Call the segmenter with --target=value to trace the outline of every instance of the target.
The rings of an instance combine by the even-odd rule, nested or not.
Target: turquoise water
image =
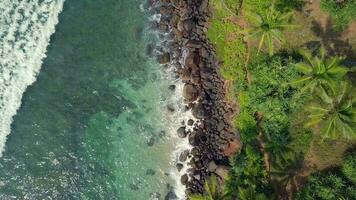
[[[162,109],[162,102],[169,93],[168,85],[162,77],[161,68],[154,59],[145,54],[147,44],[154,38],[148,31],[148,14],[140,10],[140,5],[144,0],[66,0],[55,32],[47,49],[47,54],[36,82],[27,89],[22,98],[22,104],[14,118],[3,155],[0,159],[0,199],[119,199],[130,200],[163,199],[172,186],[172,181],[169,175],[172,146],[171,139],[167,134],[167,127]]]

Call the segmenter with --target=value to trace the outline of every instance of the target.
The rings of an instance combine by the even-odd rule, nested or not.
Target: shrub
[[[356,0],[334,1],[336,0],[322,0],[320,6],[322,10],[328,12],[331,16],[333,20],[334,24],[334,26],[337,30],[341,30],[347,27],[348,25],[351,21],[356,19]]]
[[[344,163],[342,167],[342,171],[345,176],[346,177],[351,181],[354,183],[356,183],[356,155],[348,155],[345,159]]]
[[[296,200],[321,200],[344,199],[356,199],[356,192],[355,194],[356,187],[353,183],[352,185],[337,172],[325,172],[323,173],[318,173],[313,175],[309,177],[307,184],[303,187],[301,191],[298,192],[296,196]]]

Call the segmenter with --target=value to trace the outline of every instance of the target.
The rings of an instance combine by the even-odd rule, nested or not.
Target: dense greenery
[[[304,75],[298,79],[293,81],[292,84],[296,85],[297,84],[303,84],[303,87],[299,89],[302,92],[306,92],[313,93],[317,89],[321,89],[326,92],[330,92],[335,93],[336,88],[339,83],[349,70],[349,69],[341,65],[343,58],[339,57],[334,57],[328,58],[326,57],[324,48],[320,48],[320,56],[313,56],[311,52],[307,50],[301,50],[301,54],[305,61],[295,64],[295,68]]]
[[[315,169],[305,168],[304,160],[314,143],[321,144],[325,138],[337,139],[341,138],[353,140],[356,120],[355,113],[355,92],[350,89],[355,84],[349,79],[350,69],[343,65],[344,57],[330,57],[322,47],[316,54],[309,51],[296,49],[292,52],[286,52],[282,48],[274,48],[275,44],[283,41],[283,30],[291,25],[292,10],[301,9],[305,1],[293,0],[247,0],[243,1],[221,0],[211,0],[214,10],[214,15],[211,28],[208,34],[210,41],[215,45],[218,55],[224,62],[221,71],[222,76],[232,82],[232,97],[238,102],[239,112],[234,121],[244,145],[240,153],[231,158],[231,169],[228,178],[225,182],[223,199],[268,199],[287,198],[292,196],[298,187],[298,173],[308,173]],[[317,173],[311,177],[305,190],[297,195],[301,199],[307,199],[310,192],[316,188],[315,184],[320,183],[320,188],[325,183],[335,182],[335,198],[344,195],[352,195],[349,191],[350,182],[355,181],[349,177],[355,177],[355,159],[347,158],[341,170],[343,175]],[[247,21],[249,29],[244,31],[233,19],[241,18]],[[267,47],[267,53],[258,53],[262,47]],[[244,40],[240,32],[245,32],[248,40]],[[250,38],[257,38],[259,42],[255,43]],[[340,181],[342,186],[337,186]],[[324,148],[320,151],[328,151]]]
[[[341,86],[339,82],[340,87],[336,90],[334,95],[330,97],[325,91],[318,91],[317,98],[311,106],[309,106],[309,118],[307,126],[318,125],[321,133],[324,138],[331,138],[336,139],[341,137],[345,138],[350,139],[356,138],[356,100],[354,91],[351,86],[347,83],[341,84]]]
[[[266,199],[270,199],[273,195],[273,190],[270,185],[267,172],[263,166],[263,158],[259,151],[259,149],[255,146],[250,145],[246,145],[242,152],[234,157],[231,162],[233,167],[232,167],[229,178],[226,182],[226,188],[227,195],[226,199],[233,199],[237,197],[240,199],[251,199],[247,197],[249,196],[268,197],[270,197]]]
[[[322,0],[321,3],[321,9],[329,13],[332,17],[334,23],[334,27],[338,30],[345,29],[343,28],[347,27],[350,22],[351,21],[356,19],[356,8],[355,10],[356,4],[356,0],[342,0],[338,1],[334,0]]]
[[[310,176],[308,182],[300,192],[296,196],[296,200],[323,200],[340,199],[347,200],[356,199],[356,187],[355,183],[356,163],[356,155],[350,155],[346,157],[345,162],[341,169],[339,168],[327,172],[321,173],[320,172]]]

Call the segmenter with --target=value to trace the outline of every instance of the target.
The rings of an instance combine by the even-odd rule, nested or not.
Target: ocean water
[[[0,76],[0,146],[2,154],[0,161],[0,200],[17,199],[78,199],[109,200],[113,199],[133,200],[164,199],[167,193],[178,188],[174,175],[172,152],[176,151],[177,138],[171,135],[176,128],[169,124],[177,119],[167,111],[166,106],[174,100],[175,93],[169,90],[168,86],[172,83],[155,59],[146,54],[146,46],[157,38],[149,29],[149,14],[141,9],[143,0],[0,0]],[[2,36],[1,31],[8,31]]]

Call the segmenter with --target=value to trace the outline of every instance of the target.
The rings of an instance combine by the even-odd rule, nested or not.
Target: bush
[[[347,178],[354,183],[356,183],[356,155],[348,155],[345,159],[342,167],[342,171],[346,178]]]
[[[271,58],[265,57],[256,58],[251,62],[249,67],[252,75],[252,85],[247,89],[249,101],[251,102],[250,107],[250,113],[254,113],[258,111],[263,114],[263,118],[262,125],[264,132],[268,134],[281,133],[289,129],[290,123],[290,115],[299,107],[301,102],[293,97],[296,91],[288,85],[289,81],[299,76],[299,75],[290,64],[289,64],[291,60],[277,56]]]
[[[351,21],[356,19],[356,0],[350,0],[338,1],[340,2],[333,0],[322,0],[320,6],[322,10],[328,12],[331,16],[333,20],[335,29],[340,30],[346,28]]]
[[[265,194],[270,197],[273,193],[273,190],[268,179],[266,170],[264,169],[263,162],[263,157],[258,149],[250,145],[246,145],[240,154],[234,157],[231,162],[232,168],[229,173],[229,177],[226,181],[225,189],[229,197],[233,199],[237,197],[242,198],[243,193],[239,192],[249,190],[249,192],[258,195]],[[266,199],[272,199],[268,198]]]
[[[322,173],[315,174],[309,177],[307,184],[303,187],[301,191],[298,192],[296,196],[296,200],[322,200],[345,199],[356,199],[356,186],[347,181],[338,171],[334,172],[330,172]]]

